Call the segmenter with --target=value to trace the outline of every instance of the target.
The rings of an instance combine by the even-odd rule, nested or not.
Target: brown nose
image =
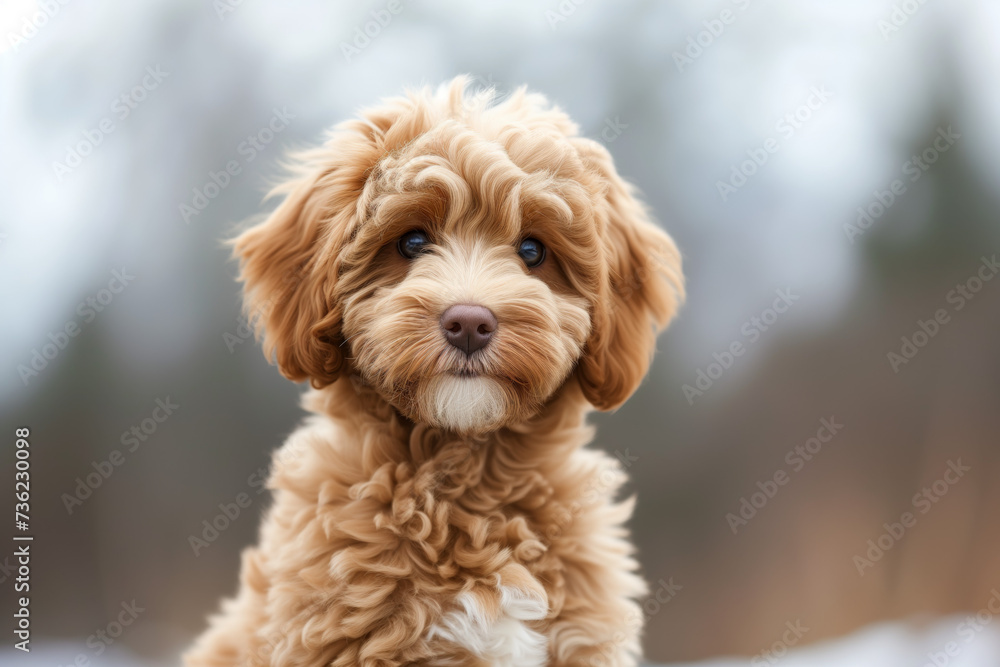
[[[497,327],[497,321],[491,310],[479,305],[458,304],[450,307],[446,310],[441,319],[441,326],[449,343],[469,355],[487,345]]]

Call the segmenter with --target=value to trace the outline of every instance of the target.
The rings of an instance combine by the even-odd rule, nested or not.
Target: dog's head
[[[273,192],[286,197],[267,220],[243,233],[234,242],[246,291],[246,308],[263,332],[265,352],[290,379],[324,387],[348,372],[372,387],[409,419],[463,432],[489,431],[530,417],[567,381],[578,381],[588,401],[601,410],[617,407],[637,388],[649,365],[657,333],[671,318],[684,294],[679,254],[670,238],[649,221],[644,208],[616,172],[608,152],[596,142],[577,136],[577,126],[540,96],[519,91],[501,103],[492,103],[488,92],[470,96],[461,77],[435,93],[424,91],[390,101],[336,127],[322,147],[296,156],[294,177]]]

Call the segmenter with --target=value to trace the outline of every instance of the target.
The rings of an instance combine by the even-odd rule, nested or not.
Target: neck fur
[[[343,377],[325,389],[308,391],[303,400],[303,407],[316,415],[312,420],[328,418],[338,433],[330,445],[343,466],[344,482],[352,486],[389,482],[394,488],[406,480],[440,498],[477,504],[478,497],[486,504],[497,505],[519,501],[527,486],[536,487],[546,478],[546,471],[565,464],[571,454],[591,440],[594,430],[584,422],[591,408],[574,380],[567,382],[538,414],[528,420],[486,434],[466,435],[409,421],[373,390],[352,377]]]

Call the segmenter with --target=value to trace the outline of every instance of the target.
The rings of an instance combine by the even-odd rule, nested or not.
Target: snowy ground
[[[924,626],[914,624],[890,623],[871,626],[845,638],[820,643],[801,649],[793,649],[781,656],[776,655],[713,660],[669,667],[761,667],[775,665],[786,667],[998,667],[1000,663],[1000,628],[976,621],[974,616],[958,615],[937,620]],[[28,655],[9,648],[0,649],[0,665],[7,667],[68,667],[78,665],[94,667],[168,667],[179,663],[145,661],[124,651],[112,650],[95,658],[82,641],[74,643],[68,642],[53,646],[39,646]],[[77,661],[80,655],[85,655],[89,662]]]
[[[893,623],[871,626],[845,638],[818,643],[801,649],[788,651],[784,656],[758,656],[753,659],[725,659],[672,667],[762,667],[768,665],[780,665],[786,667],[1000,667],[1000,628],[982,624],[971,617],[958,615],[937,620],[922,627],[912,624]]]

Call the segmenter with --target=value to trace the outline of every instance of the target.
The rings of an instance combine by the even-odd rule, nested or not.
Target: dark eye
[[[398,241],[397,246],[400,254],[407,259],[413,259],[417,256],[425,251],[430,242],[426,234],[418,230],[405,233]]]
[[[540,265],[544,261],[546,254],[545,248],[541,242],[536,239],[529,238],[522,241],[518,247],[518,254],[523,260],[528,268],[534,268]]]

